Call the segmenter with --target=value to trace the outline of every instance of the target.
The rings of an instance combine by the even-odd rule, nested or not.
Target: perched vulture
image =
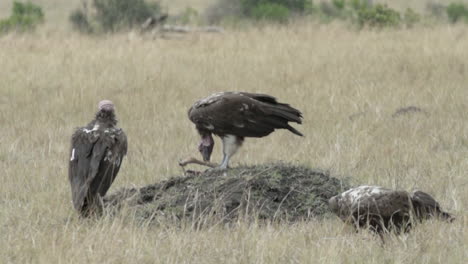
[[[330,209],[336,214],[345,222],[353,224],[357,228],[369,228],[375,232],[380,233],[391,230],[398,232],[406,232],[410,230],[411,224],[434,217],[445,220],[450,222],[454,220],[453,216],[441,210],[439,204],[427,193],[420,191],[415,191],[411,193],[404,191],[393,190],[377,186],[361,186],[349,190],[333,197],[329,201]]]
[[[188,114],[189,118],[195,125],[201,137],[201,141],[198,148],[202,155],[204,161],[200,161],[193,158],[180,163],[183,166],[190,163],[196,163],[220,169],[227,169],[230,159],[242,144],[245,137],[253,137],[260,138],[268,135],[276,129],[286,129],[299,136],[303,136],[300,132],[288,124],[288,122],[302,123],[302,115],[300,111],[286,104],[277,102],[276,98],[269,95],[240,92],[219,92],[198,101],[189,109]],[[214,145],[212,134],[219,136],[222,140],[224,158],[219,166],[209,162]]]
[[[123,130],[117,127],[114,104],[108,100],[99,101],[98,110],[94,120],[84,127],[77,128],[72,137],[69,166],[69,178],[71,186],[72,196],[74,208],[80,212],[82,216],[87,216],[100,213],[101,209],[101,199],[107,192],[117,175],[119,171],[123,159],[127,152],[127,139]]]

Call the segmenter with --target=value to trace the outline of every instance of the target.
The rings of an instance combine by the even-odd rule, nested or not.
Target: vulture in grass
[[[101,211],[101,199],[107,192],[117,175],[119,171],[123,159],[127,152],[127,139],[123,130],[117,126],[117,122],[114,104],[108,100],[99,101],[98,110],[94,120],[84,127],[77,128],[72,137],[71,144],[69,167],[69,178],[71,186],[72,196],[74,208],[80,212],[82,216],[88,216],[92,214],[99,214]]]
[[[203,157],[203,161],[192,158],[180,163],[183,166],[190,163],[196,163],[220,169],[225,169],[228,167],[230,158],[234,155],[243,142],[245,137],[253,137],[258,138],[267,136],[276,129],[286,129],[299,136],[303,136],[300,132],[291,126],[289,122],[302,124],[302,115],[300,111],[287,104],[277,102],[276,98],[270,95],[241,92],[219,92],[198,101],[189,109],[188,114],[189,118],[195,125],[201,137],[201,141],[198,148]],[[222,139],[224,156],[220,166],[209,162],[214,145],[213,134],[218,136]]]
[[[393,230],[397,232],[406,232],[410,230],[412,224],[420,221],[434,217],[451,222],[455,219],[450,214],[441,210],[439,203],[435,201],[433,197],[426,193],[421,191],[415,191],[411,193],[404,191],[393,190],[377,186],[361,186],[349,190],[333,197],[329,201],[330,209],[336,214],[345,222],[352,224],[357,228],[368,228],[380,234],[386,231]]]

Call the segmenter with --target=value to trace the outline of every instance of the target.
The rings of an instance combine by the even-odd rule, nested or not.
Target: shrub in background
[[[461,21],[468,21],[468,8],[462,3],[451,3],[446,7],[446,11],[448,18],[451,23],[455,23]]]
[[[459,21],[464,21],[468,22],[468,6],[461,3],[452,3],[448,5],[431,2],[428,2],[426,6],[429,16],[422,16],[411,8],[408,8],[402,13],[385,5],[379,4],[374,5],[372,0],[318,0],[314,2],[311,0],[219,0],[216,4],[209,9],[209,23],[215,23],[219,22],[227,17],[235,17],[239,20],[245,18],[251,18],[284,22],[294,14],[305,14],[318,18],[323,22],[331,21],[336,19],[343,20],[361,27],[375,27],[379,28],[404,26],[410,27],[422,21],[428,22],[432,19],[444,20],[449,19],[450,22],[455,23]]]
[[[72,12],[69,18],[72,25],[74,29],[83,33],[92,33],[93,29],[90,23],[86,13],[82,10],[81,9],[77,9],[73,11]]]
[[[30,2],[25,3],[17,2],[16,1],[13,3],[12,14],[8,19],[0,20],[0,32],[4,33],[9,31],[14,30],[22,32],[26,31],[35,30],[36,26],[44,21],[44,13],[40,7]]]
[[[240,1],[236,0],[218,0],[208,7],[205,11],[203,15],[205,18],[208,24],[216,24],[222,21],[233,20],[238,20],[242,13],[242,9]]]
[[[274,5],[280,5],[288,9],[293,12],[302,13],[307,12],[312,6],[312,1],[310,0],[240,0],[241,4],[244,14],[245,15],[249,16],[252,10],[256,8],[261,5],[269,4]]]
[[[383,28],[384,27],[395,27],[400,25],[401,19],[400,13],[393,9],[389,8],[386,5],[379,4],[366,8],[360,9],[358,12],[358,24],[362,27],[366,26]]]
[[[227,18],[230,19],[234,18],[238,20],[243,19],[264,20],[276,22],[286,22],[293,15],[311,14],[313,7],[312,0],[218,0],[215,4],[208,8],[206,15],[209,23],[218,23]]]
[[[321,1],[317,8],[315,8],[316,12],[315,13],[321,20],[327,22],[335,20],[346,20],[354,24],[357,21],[358,13],[361,10],[367,9],[371,7],[371,0],[332,0],[330,1]]]
[[[130,28],[136,25],[140,25],[148,19],[161,13],[160,7],[158,3],[148,3],[143,0],[94,0],[94,5],[96,9],[96,19],[105,31],[115,31],[124,28]]]
[[[292,14],[304,14],[309,13],[312,9],[312,0],[240,0],[241,6],[242,16],[259,20],[266,20],[283,23],[288,21]]]
[[[72,12],[70,16],[70,21],[75,28],[82,32],[113,32],[139,26],[149,18],[159,18],[162,14],[162,10],[160,4],[157,2],[148,3],[144,0],[93,0],[93,10],[92,15],[85,6]]]
[[[447,6],[444,5],[436,2],[428,2],[426,5],[426,10],[428,14],[432,17],[437,19],[441,19],[446,18],[446,10]]]
[[[403,20],[407,27],[411,27],[421,21],[421,16],[412,9],[411,8],[407,8],[403,16]]]
[[[357,12],[358,11],[363,9],[367,9],[371,7],[372,5],[372,0],[350,0],[346,2],[348,2],[351,9]]]
[[[330,2],[324,1],[320,2],[316,13],[320,14],[321,21],[322,20],[327,22],[336,19],[347,19],[350,15],[346,7],[346,3],[345,0],[334,0]]]
[[[360,27],[375,27],[379,28],[399,26],[403,21],[407,26],[411,26],[420,20],[420,16],[411,9],[407,9],[404,15],[402,17],[399,12],[386,6],[381,4],[373,5],[371,0],[333,0],[329,1],[323,1],[319,4],[318,13],[322,21],[331,21],[336,19],[349,21],[349,23],[356,24]]]
[[[250,12],[250,16],[258,20],[267,20],[274,21],[282,23],[287,22],[288,19],[290,15],[290,10],[286,7],[280,4],[272,3],[263,3],[254,7]]]
[[[187,24],[198,24],[200,23],[200,19],[199,14],[197,10],[191,7],[186,7],[181,14],[176,17],[176,21],[179,23],[186,25]]]

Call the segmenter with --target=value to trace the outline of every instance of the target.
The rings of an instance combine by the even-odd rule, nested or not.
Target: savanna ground
[[[45,14],[54,14],[37,33],[26,35],[11,34],[0,38],[0,170],[3,174],[0,189],[0,258],[3,263],[346,263],[464,263],[468,258],[468,178],[468,28],[464,25],[443,25],[379,31],[365,30],[359,32],[340,24],[322,25],[310,22],[296,22],[288,26],[269,26],[230,30],[222,34],[192,34],[176,39],[155,39],[129,33],[99,37],[86,37],[68,30],[63,1],[43,0]],[[129,151],[119,175],[110,192],[122,187],[141,186],[160,181],[181,173],[177,160],[197,153],[198,135],[187,117],[187,109],[195,100],[214,92],[228,90],[259,92],[271,94],[304,111],[304,124],[297,127],[307,136],[300,138],[281,130],[264,139],[248,140],[231,164],[259,164],[271,161],[282,160],[328,170],[334,175],[351,176],[356,184],[372,184],[408,190],[418,188],[428,192],[458,218],[452,225],[430,220],[409,234],[400,236],[389,235],[383,248],[378,238],[366,232],[356,233],[336,218],[309,221],[292,224],[248,224],[240,220],[233,226],[216,226],[199,230],[188,221],[177,227],[169,222],[156,225],[136,223],[127,217],[82,221],[72,209],[67,172],[70,137],[74,127],[86,124],[94,115],[98,100],[108,98],[115,102],[120,123],[129,137]],[[392,117],[395,110],[407,106],[416,106],[427,111]],[[213,158],[220,159],[220,145],[218,140]],[[2,15],[8,3],[1,1]]]

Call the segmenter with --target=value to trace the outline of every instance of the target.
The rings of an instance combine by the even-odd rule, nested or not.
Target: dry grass
[[[180,39],[152,39],[133,34],[91,38],[61,31],[56,33],[44,30],[32,35],[10,35],[0,38],[0,169],[3,181],[0,187],[0,262],[5,263],[130,263],[283,263],[287,262],[346,263],[462,263],[467,259],[468,159],[468,66],[468,33],[466,28],[446,26],[377,32],[371,31],[354,32],[339,25],[298,24],[287,27],[269,27],[212,35],[188,35]],[[167,223],[157,226],[138,226],[125,216],[95,221],[80,221],[71,206],[67,170],[69,140],[74,127],[87,123],[93,117],[98,99],[109,98],[116,103],[121,126],[126,130],[129,140],[129,154],[111,191],[124,186],[153,183],[180,173],[176,160],[190,154],[196,154],[197,133],[186,116],[187,109],[195,100],[216,91],[235,90],[270,93],[304,111],[304,125],[298,128],[306,135],[303,139],[281,130],[261,140],[249,140],[232,162],[254,164],[275,160],[285,160],[331,170],[333,174],[352,176],[356,182],[405,189],[419,188],[433,194],[444,207],[457,216],[457,221],[451,225],[431,221],[402,237],[390,236],[385,248],[380,246],[378,238],[364,232],[357,234],[336,219],[287,225],[248,225],[242,222],[233,227],[214,227],[198,231],[188,223],[180,228]],[[395,109],[411,105],[425,109],[428,115],[418,113],[392,118]],[[219,140],[213,158],[220,159]]]

